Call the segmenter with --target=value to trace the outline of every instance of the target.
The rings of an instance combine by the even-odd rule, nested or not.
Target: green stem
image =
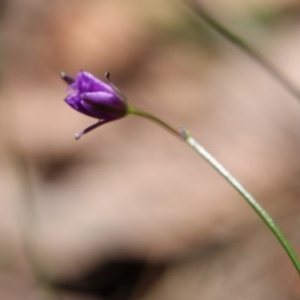
[[[210,26],[221,35],[243,51],[253,59],[259,64],[271,75],[292,95],[300,101],[300,92],[299,88],[292,83],[282,74],[280,70],[275,67],[272,62],[268,60],[265,56],[237,35],[233,33],[223,25],[214,18],[210,14],[198,0],[197,5],[194,0],[188,0],[188,2],[195,13]]]
[[[186,143],[221,175],[246,201],[253,209],[256,213],[273,233],[289,257],[298,273],[300,276],[300,262],[298,257],[295,251],[282,232],[278,226],[270,216],[260,204],[230,172],[216,159],[188,132],[185,129],[180,132],[175,129],[170,125],[158,118],[146,112],[140,110],[136,108],[130,106],[128,109],[128,114],[136,115],[147,119],[163,127]]]
[[[130,114],[139,116],[150,120],[155,123],[156,123],[174,135],[181,139],[182,139],[182,137],[181,133],[165,122],[155,116],[151,114],[136,108],[132,106],[128,105],[127,112],[127,114]]]
[[[21,202],[20,213],[21,211],[20,220],[20,227],[22,231],[22,235],[23,249],[31,268],[37,284],[42,288],[44,299],[49,300],[56,300],[60,299],[59,293],[44,270],[42,263],[39,259],[35,242],[35,235],[37,227],[35,209],[34,194],[32,188],[32,183],[30,182],[29,169],[25,156],[12,144],[7,144],[7,151],[10,157],[19,184]]]

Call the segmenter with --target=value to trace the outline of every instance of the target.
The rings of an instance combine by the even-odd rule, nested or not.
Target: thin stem
[[[160,119],[153,115],[149,113],[136,108],[128,105],[127,113],[130,114],[136,115],[142,117],[143,117],[156,123],[177,137],[182,139],[182,135],[178,131],[168,124],[164,122]]]
[[[42,263],[39,258],[35,244],[35,235],[37,226],[36,221],[35,206],[34,197],[32,189],[32,184],[30,181],[29,171],[26,159],[22,153],[12,145],[6,145],[11,159],[17,176],[18,176],[20,193],[22,198],[20,210],[21,208],[20,224],[22,232],[22,236],[23,248],[26,256],[32,269],[33,275],[38,286],[42,288],[44,299],[49,300],[56,300],[60,299],[59,293],[51,282],[50,279],[44,270]]]
[[[231,185],[247,202],[254,210],[262,220],[266,224],[276,237],[290,258],[300,276],[300,262],[298,257],[291,245],[285,237],[283,233],[278,226],[271,217],[259,203],[246,189],[229,171],[208,152],[199,142],[186,131],[182,131],[182,135],[187,144],[189,145],[202,157],[221,175],[228,181]]]
[[[295,251],[282,232],[278,226],[270,216],[260,204],[232,174],[215,158],[188,132],[185,129],[180,132],[175,129],[170,125],[158,118],[146,112],[130,107],[128,113],[140,116],[145,118],[163,127],[186,143],[211,166],[239,193],[253,209],[256,213],[273,233],[289,257],[300,277],[300,262],[298,257]]]
[[[284,76],[278,68],[274,66],[272,62],[268,60],[265,56],[240,37],[232,32],[214,18],[212,16],[198,0],[197,5],[194,0],[187,0],[188,3],[196,14],[210,26],[221,35],[243,51],[253,59],[259,64],[271,75],[292,95],[300,101],[300,92],[299,88],[292,83]]]

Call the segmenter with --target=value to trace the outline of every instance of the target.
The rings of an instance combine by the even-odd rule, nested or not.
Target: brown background
[[[218,300],[223,299],[296,299],[300,297],[299,278],[279,244],[257,217],[232,188],[182,143],[146,120],[132,117],[105,125],[76,142],[73,133],[91,124],[93,120],[70,109],[63,101],[67,88],[58,76],[62,70],[75,75],[79,69],[85,69],[102,78],[107,69],[111,72],[112,79],[135,105],[160,116],[175,125],[188,128],[261,202],[282,228],[299,253],[300,249],[300,206],[299,202],[300,158],[300,103],[258,65],[196,18],[184,3],[174,0],[81,1],[77,0],[1,0],[0,45],[0,288],[0,299],[40,299],[44,297],[32,270],[41,269],[54,278],[72,277],[89,268],[95,261],[102,262],[111,257],[126,256],[142,258],[152,263],[167,262],[167,268],[141,299],[190,299]],[[300,6],[297,0],[241,1],[206,1],[207,6],[218,19],[258,48],[292,81],[300,87]]]

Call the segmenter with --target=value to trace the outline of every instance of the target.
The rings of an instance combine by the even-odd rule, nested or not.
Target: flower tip
[[[106,74],[104,74],[107,80],[110,81],[110,72],[108,71],[106,72],[104,73]]]
[[[77,140],[78,140],[82,137],[83,133],[84,132],[77,132],[74,137],[76,141]]]
[[[63,80],[68,84],[71,84],[75,82],[75,79],[71,76],[64,72],[61,72],[60,75]]]

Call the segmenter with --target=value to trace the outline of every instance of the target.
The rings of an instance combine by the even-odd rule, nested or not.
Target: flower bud
[[[65,99],[66,103],[79,112],[94,118],[100,119],[99,121],[75,135],[76,139],[78,139],[84,134],[94,129],[103,124],[126,116],[127,112],[127,105],[124,98],[113,84],[104,82],[98,79],[91,74],[85,71],[79,71],[76,78],[74,78],[63,72],[61,74],[62,79],[69,85],[69,93]]]

